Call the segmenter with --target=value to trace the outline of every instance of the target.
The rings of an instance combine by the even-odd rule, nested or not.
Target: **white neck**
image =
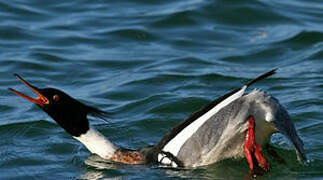
[[[105,159],[110,159],[113,155],[117,148],[115,145],[114,145],[105,137],[93,127],[89,127],[91,128],[84,134],[78,137],[73,137],[78,140],[83,144],[85,145],[88,150],[92,153],[96,154]]]

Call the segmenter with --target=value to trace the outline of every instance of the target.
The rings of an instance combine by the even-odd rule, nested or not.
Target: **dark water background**
[[[246,160],[227,160],[220,163],[201,168],[184,170],[174,170],[145,166],[131,166],[106,163],[95,155],[91,155],[81,144],[72,138],[36,106],[9,92],[7,88],[12,87],[32,95],[12,74],[18,73],[39,87],[55,87],[63,90],[78,99],[112,113],[109,124],[92,118],[91,123],[118,145],[130,148],[136,148],[155,143],[173,126],[201,106],[230,90],[239,86],[259,74],[276,67],[280,68],[276,75],[253,86],[270,92],[288,109],[305,144],[306,152],[311,162],[308,166],[300,165],[290,144],[282,136],[277,135],[272,138],[272,143],[277,149],[278,153],[286,159],[287,164],[283,165],[270,160],[272,171],[258,179],[319,179],[323,177],[323,1],[319,0],[238,0],[212,0],[154,1],[142,0],[126,1],[82,0],[78,1],[2,0],[0,4],[0,179],[199,179],[243,179],[249,170]]]

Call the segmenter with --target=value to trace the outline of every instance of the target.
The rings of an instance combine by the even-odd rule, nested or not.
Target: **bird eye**
[[[58,100],[59,102],[59,96],[58,95],[54,95],[53,98],[53,100],[57,102]]]

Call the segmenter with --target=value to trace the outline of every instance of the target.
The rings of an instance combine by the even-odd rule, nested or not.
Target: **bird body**
[[[244,155],[244,150],[243,148],[246,131],[248,127],[247,117],[252,114],[255,114],[256,124],[256,140],[262,145],[268,142],[269,137],[272,133],[277,132],[276,128],[266,121],[265,116],[269,117],[271,116],[262,112],[266,109],[269,114],[275,111],[270,109],[272,107],[279,107],[279,102],[272,96],[264,92],[255,90],[232,101],[215,113],[208,117],[207,121],[203,122],[187,139],[184,143],[180,144],[175,148],[180,149],[176,155],[176,158],[183,163],[183,166],[189,166],[193,167],[207,165],[229,158],[242,158]],[[165,150],[167,143],[163,143],[163,139],[161,142],[157,143],[156,147],[158,147],[159,143],[166,144],[165,146],[160,148],[162,152],[171,152],[171,149]],[[160,160],[164,157],[160,154],[158,161],[163,164],[168,164],[162,162],[164,161],[170,163],[171,161],[163,159],[162,161]],[[169,133],[174,132],[173,128]],[[270,107],[266,106],[270,103],[271,103]]]
[[[184,166],[194,166],[192,167],[207,165],[229,158],[240,158],[244,157],[244,150],[243,148],[246,131],[248,127],[247,117],[252,114],[255,114],[254,111],[257,110],[261,111],[260,109],[263,104],[256,104],[256,101],[275,101],[272,96],[264,92],[258,91],[252,91],[252,92],[237,99],[230,103],[212,116],[185,142],[178,154],[177,158],[183,162]],[[268,140],[271,134],[277,131],[274,126],[270,126],[261,113],[256,113],[255,119],[256,119],[256,141],[262,145],[268,142]]]
[[[18,75],[15,76],[20,80],[38,95],[37,99],[31,98],[13,89],[9,88],[14,93],[36,104],[50,116],[63,128],[76,139],[85,145],[90,152],[97,154],[101,157],[113,161],[126,164],[138,164],[157,163],[163,166],[176,167],[196,167],[211,164],[229,158],[241,158],[246,157],[251,171],[253,171],[254,165],[253,156],[256,160],[256,163],[265,170],[269,170],[268,164],[261,152],[261,146],[269,142],[270,136],[276,132],[280,132],[285,135],[293,142],[299,159],[302,160],[306,159],[303,147],[303,143],[298,136],[294,125],[285,109],[276,98],[266,92],[255,90],[248,93],[245,92],[250,85],[275,73],[275,69],[259,76],[241,87],[226,94],[213,101],[192,114],[166,133],[164,137],[155,145],[144,147],[138,150],[131,150],[118,147],[111,142],[94,128],[90,126],[87,117],[88,114],[92,114],[102,116],[104,112],[84,104],[71,97],[65,93],[59,90],[51,88],[40,89],[33,86],[24,80]]]

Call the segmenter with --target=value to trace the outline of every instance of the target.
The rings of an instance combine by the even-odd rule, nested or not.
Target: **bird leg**
[[[255,140],[255,121],[253,116],[249,116],[248,119],[248,127],[244,144],[244,149],[245,155],[249,165],[250,170],[253,174],[255,171],[255,166],[254,162],[266,172],[270,171],[269,170],[269,166],[266,159],[262,153],[261,148],[261,147]]]

